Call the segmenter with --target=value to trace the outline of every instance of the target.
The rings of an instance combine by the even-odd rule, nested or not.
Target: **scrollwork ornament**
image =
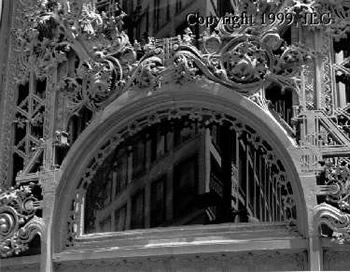
[[[41,203],[32,193],[33,185],[23,185],[16,188],[13,188],[0,194],[0,256],[4,258],[16,255],[27,250],[28,248],[28,244],[37,234],[42,235],[44,224],[43,220],[35,215],[37,209],[41,208]]]
[[[343,211],[350,213],[350,163],[348,158],[342,158],[335,163],[330,160],[325,161],[324,163],[325,185],[323,185],[323,188],[328,190],[327,197],[327,202],[339,208]]]
[[[348,158],[338,158],[337,160],[329,159],[322,162],[324,168],[322,177],[323,185],[320,185],[321,194],[325,196],[325,202],[316,206],[315,209],[315,222],[319,225],[325,225],[333,231],[332,236],[336,242],[342,244],[350,241],[350,162]]]
[[[18,50],[18,62],[23,71],[18,81],[23,83],[29,72],[34,71],[37,76],[41,77],[50,75],[52,68],[67,61],[67,56],[73,52],[78,58],[79,64],[75,72],[74,80],[80,84],[85,81],[84,86],[73,86],[84,90],[82,97],[70,87],[71,76],[61,78],[58,84],[60,90],[73,92],[70,97],[81,105],[71,108],[72,113],[85,105],[93,110],[101,106],[101,102],[120,87],[119,83],[123,77],[123,69],[126,65],[135,60],[135,54],[126,34],[121,31],[121,20],[125,15],[120,9],[118,5],[113,6],[113,12],[106,12],[98,10],[93,4],[80,1],[44,1],[36,0],[34,5],[24,10],[23,15],[25,23],[15,29],[15,33]]]
[[[268,69],[268,60],[266,55],[264,51],[259,48],[258,45],[251,42],[245,41],[238,44],[227,50],[222,54],[221,63],[221,67],[226,70],[229,80],[239,83],[251,83],[260,81],[265,75]]]
[[[96,5],[79,1],[43,1],[37,0],[33,6],[24,11],[25,23],[15,29],[16,40],[18,45],[18,62],[23,71],[17,81],[24,82],[30,71],[34,71],[38,77],[50,74],[50,69],[67,61],[68,55],[74,52],[79,60],[73,75],[62,77],[57,84],[59,90],[67,96],[70,105],[69,110],[72,116],[84,106],[95,112],[104,107],[114,99],[132,87],[154,90],[172,80],[179,84],[204,76],[242,93],[251,95],[258,91],[263,81],[272,79],[274,74],[287,84],[291,83],[285,77],[296,73],[301,62],[305,61],[301,53],[295,48],[286,47],[278,34],[279,28],[273,24],[262,31],[258,26],[240,31],[227,31],[220,22],[214,33],[205,32],[202,36],[202,51],[192,44],[193,36],[190,30],[186,30],[184,36],[157,40],[151,37],[144,47],[137,43],[132,47],[127,36],[121,29],[124,14],[118,5],[113,5],[105,12]],[[268,10],[282,10],[287,7],[281,2],[273,3],[264,0],[254,4],[249,1],[237,1],[237,11],[256,15]],[[144,55],[137,61],[136,52]],[[288,71],[288,75],[282,74],[282,71]]]

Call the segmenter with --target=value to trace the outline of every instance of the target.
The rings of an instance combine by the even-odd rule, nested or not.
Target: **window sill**
[[[0,272],[2,268],[6,269],[16,269],[20,268],[21,269],[31,267],[36,267],[36,268],[40,266],[40,254],[36,254],[38,255],[22,256],[17,256],[6,258],[1,258],[0,261]]]
[[[287,230],[285,223],[263,223],[257,224],[245,223],[237,224],[227,223],[229,224],[211,225],[199,225],[126,231],[122,232],[93,234],[85,235],[77,239],[76,246],[55,254],[54,258],[56,262],[70,261],[90,259],[100,259],[157,256],[164,256],[169,255],[220,252],[234,252],[245,251],[268,250],[307,249],[307,240],[299,235],[298,233]]]

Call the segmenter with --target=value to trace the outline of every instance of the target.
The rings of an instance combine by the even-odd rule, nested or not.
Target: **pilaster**
[[[306,174],[301,177],[301,182],[303,183],[304,195],[307,207],[308,223],[308,242],[309,264],[309,269],[312,271],[323,271],[323,252],[319,235],[318,227],[315,223],[314,216],[314,208],[317,204],[317,199],[316,197],[318,190],[316,182],[316,177],[314,173],[309,173],[311,174]]]
[[[51,231],[53,215],[55,200],[56,189],[61,175],[61,170],[55,169],[50,171],[45,170],[40,173],[39,180],[39,184],[41,185],[43,198],[42,205],[43,214],[42,215],[45,225],[45,229],[42,235],[41,240],[41,263],[40,272],[53,272],[52,255],[52,235]]]

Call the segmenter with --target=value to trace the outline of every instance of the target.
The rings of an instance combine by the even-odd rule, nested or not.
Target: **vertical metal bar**
[[[257,186],[256,173],[256,165],[257,167],[256,158],[256,151],[254,147],[253,152],[254,152],[253,165],[253,176],[254,192],[253,203],[254,211],[254,215],[257,219],[258,218],[257,203],[258,199],[256,199]]]
[[[281,190],[280,182],[279,180],[278,188],[279,204],[280,205],[279,210],[280,210],[279,215],[280,215],[279,217],[279,221],[282,221],[283,219],[283,205],[282,201]]]
[[[174,192],[173,194],[174,188],[174,183],[173,185],[174,179],[174,169],[172,165],[167,174],[165,187],[166,193],[166,201],[165,205],[166,209],[166,220],[172,220],[173,218],[174,211],[173,202]]]
[[[266,161],[263,160],[264,174],[264,221],[268,221],[268,170],[267,166]]]
[[[144,212],[145,228],[150,228],[151,224],[151,184],[152,186],[151,182],[147,182],[146,186],[145,184],[144,198],[145,196],[144,203]]]
[[[270,171],[270,167],[267,167],[267,197],[268,216],[268,221],[271,221],[272,220],[271,213],[271,186]]]
[[[204,131],[204,149],[205,155],[204,153],[205,159],[205,192],[209,192],[210,190],[210,185],[211,167],[211,154],[210,150],[211,140],[210,132],[209,128],[205,128]]]
[[[147,133],[146,136],[146,141],[145,146],[146,144],[145,150],[146,148],[145,155],[145,169],[148,170],[150,169],[151,161],[152,144],[151,138],[149,133]]]
[[[306,98],[305,81],[305,77],[304,72],[305,68],[303,64],[302,66],[301,75],[301,90],[302,96],[301,94],[302,99],[301,103],[303,111],[307,110],[306,109]]]
[[[132,146],[128,146],[127,157],[128,157],[127,164],[127,184],[130,184],[132,180],[133,168],[133,163],[132,165],[133,159],[133,153]]]
[[[132,206],[131,208],[132,204],[132,200],[130,196],[129,196],[127,200],[126,215],[126,228],[127,230],[130,229],[131,225],[131,218],[132,214],[131,216]]]
[[[245,162],[246,181],[246,191],[245,189],[246,195],[246,208],[249,209],[249,205],[250,203],[249,199],[250,193],[249,174],[249,160],[248,145],[245,146],[246,150],[245,155],[246,164]]]
[[[259,174],[259,196],[260,206],[259,217],[260,221],[263,221],[263,204],[264,206],[263,198],[261,194],[261,191],[264,190],[264,185],[262,175],[262,169],[261,156],[259,153],[258,160],[259,168],[258,172],[259,170],[258,176]]]
[[[273,178],[273,185],[274,203],[273,202],[274,206],[274,213],[273,211],[274,217],[274,221],[278,220],[277,219],[277,214],[278,204],[277,197],[278,199],[277,190],[277,181],[276,174]]]

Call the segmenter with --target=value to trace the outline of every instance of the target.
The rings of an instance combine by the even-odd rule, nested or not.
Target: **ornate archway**
[[[127,137],[156,122],[161,118],[175,119],[180,116],[189,115],[193,118],[202,118],[210,122],[224,122],[228,124],[234,129],[242,131],[249,131],[249,140],[265,150],[266,159],[276,164],[280,164],[285,166],[283,170],[287,178],[284,186],[290,187],[291,194],[287,197],[288,205],[295,206],[297,218],[290,215],[286,220],[295,222],[300,233],[305,234],[307,227],[307,214],[303,190],[299,178],[297,167],[298,160],[297,151],[293,142],[282,128],[267,112],[250,100],[219,84],[207,81],[198,81],[184,86],[174,85],[169,85],[150,95],[145,92],[136,92],[129,91],[117,99],[98,115],[72,147],[62,165],[62,175],[57,189],[53,226],[55,249],[57,253],[67,246],[73,246],[81,225],[79,222],[81,214],[81,198],[85,193],[89,183],[104,159]]]

